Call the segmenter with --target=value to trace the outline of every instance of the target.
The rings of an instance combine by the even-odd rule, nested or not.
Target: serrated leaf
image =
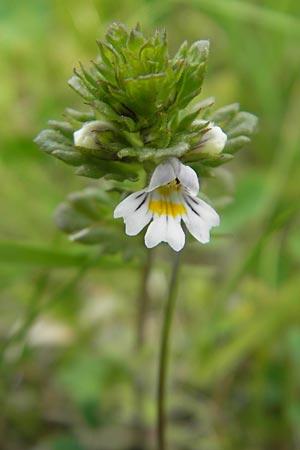
[[[222,107],[217,110],[210,116],[210,120],[216,123],[217,124],[223,124],[223,122],[227,122],[231,120],[238,114],[240,106],[239,103],[235,103]]]
[[[59,131],[62,134],[68,138],[74,139],[73,138],[74,129],[72,126],[69,122],[60,122],[62,121],[49,120],[48,122],[49,126],[55,130]]]
[[[205,72],[206,66],[206,62],[204,62],[195,67],[191,66],[186,68],[177,84],[178,84],[178,91],[176,99],[176,105],[181,109],[186,107],[191,101],[195,97],[200,94]]]
[[[179,158],[183,156],[190,148],[188,143],[181,143],[173,147],[169,147],[162,149],[152,149],[144,148],[143,151],[138,154],[138,158],[140,162],[146,162],[149,160],[155,161],[157,164],[169,157],[175,157]]]
[[[233,158],[234,157],[230,154],[222,153],[221,154],[215,155],[209,155],[211,154],[203,155],[203,157],[201,159],[201,164],[211,167],[217,167],[226,163],[232,160]]]
[[[118,162],[109,162],[105,160],[94,160],[79,167],[76,171],[76,175],[84,176],[97,179],[103,177],[110,177],[114,179],[119,180],[127,179],[136,180],[138,176],[136,172],[131,168],[129,164],[122,163]]]
[[[203,166],[201,163],[197,162],[195,163],[191,163],[189,164],[191,168],[195,171],[200,179],[203,178],[209,178],[213,177],[213,173],[211,168]]]
[[[68,201],[60,205],[57,209],[55,215],[55,220],[58,228],[69,234],[79,232],[80,230],[87,229],[93,226],[99,226],[107,216],[112,220],[112,204],[111,195],[101,189],[87,189],[80,192],[75,192],[68,197]]]
[[[86,100],[90,101],[94,99],[94,97],[90,91],[87,88],[85,84],[82,80],[78,75],[73,75],[68,81],[68,85],[77,93]]]
[[[104,170],[92,164],[83,164],[77,169],[75,173],[80,176],[97,179],[102,177],[106,174]]]
[[[34,142],[43,150],[48,153],[52,153],[53,151],[58,150],[70,151],[74,148],[72,147],[70,139],[68,139],[58,131],[46,129],[41,132],[35,139]]]
[[[114,46],[118,48],[121,48],[127,46],[127,44],[129,33],[127,29],[124,24],[118,23],[112,23],[109,27],[105,35],[106,38],[109,43]]]
[[[109,70],[107,66],[102,63],[97,63],[93,61],[91,61],[91,62],[95,69],[103,78],[103,79],[107,81],[111,84],[115,85],[117,81],[115,75],[115,73],[111,70]]]
[[[99,83],[98,85],[97,81],[92,74],[92,70],[90,69],[89,71],[85,69],[85,68],[81,62],[80,63],[81,73],[81,77],[85,77],[84,78],[86,81],[86,83],[91,85],[91,86],[96,90],[92,92],[96,92],[98,89]]]
[[[161,86],[162,80],[165,76],[165,73],[156,73],[154,74],[141,75],[136,78],[128,78],[124,80],[125,85],[126,93],[128,97],[127,103],[131,109],[142,116],[154,114],[155,110],[157,109],[156,102],[157,97],[159,90]]]
[[[197,152],[198,153],[193,153],[187,154],[185,158],[183,159],[185,162],[189,162],[191,165],[200,163],[203,166],[214,168],[226,163],[232,160],[233,159],[233,155],[225,153],[215,154],[211,154],[207,153]]]
[[[89,217],[90,219],[97,220],[102,216],[107,207],[111,208],[112,201],[111,200],[111,196],[105,191],[101,189],[95,189],[89,188],[79,192],[73,193],[68,196],[68,200],[72,203],[73,207],[75,208],[81,213]]]
[[[186,57],[188,52],[188,42],[186,39],[181,45],[178,50],[177,52],[173,58],[173,62],[183,61]]]
[[[55,213],[55,222],[58,228],[68,233],[72,233],[85,228],[90,225],[90,218],[86,216],[80,212],[69,203],[64,203],[59,205]]]
[[[100,244],[106,252],[119,251],[123,246],[122,242],[125,236],[120,231],[119,224],[113,219],[112,210],[112,206],[115,202],[111,198],[115,195],[111,192],[107,192],[100,188],[96,189],[87,189],[83,191],[74,193],[69,196],[67,201],[59,206],[56,211],[55,216],[56,226],[69,235],[70,240],[86,244]]]
[[[139,148],[128,147],[130,148],[125,148],[121,149],[118,153],[118,157],[121,159],[126,158],[138,158],[138,155],[141,150],[141,148],[137,147]]]
[[[200,102],[199,102],[186,110],[181,111],[179,114],[178,124],[176,127],[176,131],[183,131],[190,128],[195,119],[198,117],[201,111],[212,106],[214,102],[214,98],[209,98],[204,101]],[[200,124],[199,122],[198,127],[199,131],[204,128],[206,127],[206,123],[209,123],[204,121],[201,128]]]
[[[192,44],[188,52],[187,59],[190,64],[194,64],[198,65],[200,63],[207,60],[209,53],[209,45],[210,45],[208,40],[198,40]]]
[[[86,112],[80,111],[70,108],[66,108],[66,116],[74,119],[79,122],[83,122],[82,123],[91,121],[95,120],[95,116],[94,112]]]
[[[256,116],[247,112],[239,112],[229,124],[228,127],[224,128],[224,129],[230,139],[231,138],[236,137],[240,135],[251,136],[254,132],[257,126],[258,120]]]
[[[247,136],[239,136],[227,140],[224,151],[225,150],[228,153],[233,154],[235,153],[242,148],[252,140]]]
[[[57,150],[52,151],[52,155],[72,166],[78,166],[84,163],[85,162],[85,158],[78,152],[74,151],[69,151],[57,149]]]
[[[121,118],[115,110],[109,104],[104,101],[96,99],[93,103],[93,105],[102,116],[106,119],[110,121],[115,121],[120,122]]]

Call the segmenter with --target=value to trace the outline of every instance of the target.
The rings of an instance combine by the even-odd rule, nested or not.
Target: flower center
[[[181,184],[177,177],[176,179],[175,179],[166,185],[162,186],[158,188],[159,193],[164,196],[169,196],[175,191],[180,191],[181,189]]]
[[[180,192],[181,188],[181,183],[177,178],[166,185],[157,188],[157,190],[162,197],[158,200],[150,200],[149,205],[149,210],[154,213],[160,216],[162,215],[166,215],[174,217],[181,215],[186,213],[186,207],[181,203],[176,203],[172,201],[171,195],[175,192]]]

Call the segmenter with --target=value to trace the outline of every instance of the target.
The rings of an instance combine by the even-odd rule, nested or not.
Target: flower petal
[[[148,224],[151,219],[153,215],[151,211],[149,211],[149,206],[150,196],[143,190],[130,195],[121,202],[115,209],[114,214],[114,218],[118,218],[123,217],[126,228],[125,227],[126,234],[132,236],[137,234]]]
[[[161,186],[163,186],[174,180],[177,176],[170,158],[157,166],[152,175],[151,180],[149,185],[146,189],[147,193]],[[177,158],[173,158],[171,159],[175,159]]]
[[[178,178],[182,185],[187,188],[188,192],[192,195],[196,196],[198,194],[199,190],[199,181],[196,173],[192,168],[181,163],[180,164],[180,172],[179,170]]]
[[[149,226],[145,236],[145,243],[148,248],[152,248],[156,246],[162,242],[166,242],[176,251],[180,251],[183,247],[185,243],[185,235],[180,224],[180,218],[176,219],[167,215],[160,216],[156,216],[153,221]]]
[[[131,215],[127,216],[124,220],[126,228],[125,229],[127,235],[132,236],[136,235],[148,224],[151,219],[153,215],[150,211],[149,212],[147,205],[140,210],[135,212]]]
[[[187,227],[190,232],[196,239],[202,243],[207,243],[210,239],[210,229],[214,226],[218,226],[220,222],[219,216],[214,209],[205,202],[197,197],[193,197],[184,195],[185,201],[187,214],[183,216],[184,223],[185,221]]]
[[[213,226],[219,226],[220,224],[220,218],[216,211],[212,208],[209,204],[197,197],[192,197],[185,195],[185,200],[188,206],[192,207],[204,221],[212,227]]]
[[[166,240],[167,228],[167,219],[166,215],[161,215],[163,216],[155,216],[153,221],[149,226],[145,235],[145,244],[148,248],[152,248],[156,246],[161,242],[165,242]]]
[[[190,233],[200,242],[204,244],[209,242],[210,238],[210,234],[209,232],[211,227],[200,217],[194,214],[189,210],[187,213],[187,215],[183,217],[183,219]]]
[[[167,233],[166,238],[168,243],[174,250],[178,252],[179,251],[184,247],[185,241],[185,235],[180,224],[180,218],[178,219],[177,220],[169,216],[168,218],[167,229]]]
[[[142,190],[134,193],[125,198],[125,199],[118,204],[114,211],[114,218],[126,217],[127,215],[131,215],[139,206],[145,199],[147,195],[145,191],[146,190]]]
[[[200,142],[201,151],[205,153],[213,154],[217,154],[221,153],[225,146],[227,140],[227,136],[219,126],[213,126],[210,130],[205,133]]]

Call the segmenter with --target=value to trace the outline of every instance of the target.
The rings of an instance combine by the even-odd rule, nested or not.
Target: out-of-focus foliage
[[[153,252],[130,257],[130,245],[137,245],[140,237],[123,239],[120,252],[115,253],[116,240],[110,235],[107,239],[112,252],[104,257],[101,246],[89,247],[68,240],[56,227],[52,218],[57,205],[71,193],[87,189],[91,196],[100,181],[75,178],[72,170],[40,152],[32,140],[50,117],[59,118],[66,104],[81,108],[80,102],[65,82],[80,59],[85,66],[95,56],[95,43],[112,21],[121,21],[132,27],[139,21],[145,32],[152,32],[155,27],[166,27],[172,55],[183,40],[210,39],[211,53],[204,87],[205,97],[214,96],[217,100],[216,108],[239,101],[242,109],[253,112],[260,120],[259,130],[252,143],[228,166],[217,169],[218,176],[202,183],[202,192],[212,200],[223,221],[208,247],[191,241],[184,252],[177,314],[172,343],[173,359],[169,392],[170,449],[234,450],[242,448],[246,450],[298,450],[300,443],[300,309],[299,296],[300,238],[299,196],[300,106],[300,6],[298,1],[264,2],[228,0],[149,1],[67,0],[63,2],[30,0],[25,2],[10,1],[0,7],[0,30],[1,69],[0,74],[1,152],[0,331],[1,372],[0,383],[0,447],[6,450],[32,449],[71,450],[127,450],[152,448],[154,421],[154,389],[158,339],[170,254],[164,246]],[[72,196],[66,203],[77,215],[80,198]],[[103,199],[98,199],[105,214],[100,218],[109,217],[109,208]],[[119,199],[109,194],[112,210]]]

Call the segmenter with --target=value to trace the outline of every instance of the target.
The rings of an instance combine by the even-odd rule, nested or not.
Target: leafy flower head
[[[67,108],[64,122],[50,121],[51,129],[42,131],[36,139],[39,146],[45,151],[71,165],[76,166],[76,174],[94,178],[106,177],[121,180],[138,178],[144,171],[150,175],[156,166],[171,156],[192,164],[197,173],[202,176],[208,175],[213,168],[230,160],[233,152],[249,141],[257,120],[252,114],[239,112],[239,107],[236,103],[211,114],[210,110],[215,100],[209,99],[198,102],[198,97],[201,92],[209,53],[209,42],[205,40],[196,41],[190,46],[185,41],[174,56],[169,55],[165,30],[159,30],[149,36],[144,35],[138,26],[131,30],[120,24],[112,24],[105,35],[105,39],[97,42],[99,51],[98,58],[88,68],[81,64],[69,81],[69,85],[81,96],[88,110],[83,112]]]

